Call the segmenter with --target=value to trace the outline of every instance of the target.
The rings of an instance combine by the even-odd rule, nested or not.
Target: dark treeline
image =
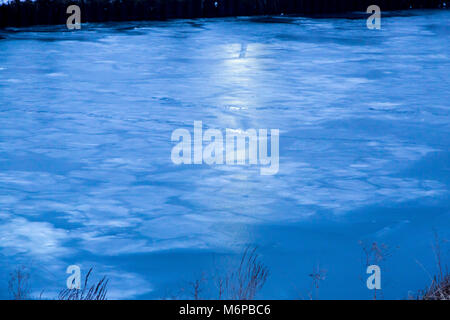
[[[221,17],[230,16],[270,15],[287,14],[309,14],[336,13],[350,11],[365,11],[369,5],[376,4],[383,10],[396,10],[412,8],[437,8],[443,6],[445,0],[46,0],[24,1],[16,0],[6,4],[0,5],[0,28],[11,26],[17,27],[34,25],[65,24],[68,16],[66,12],[68,6],[74,4],[81,8],[81,18],[83,22],[129,21],[134,20],[162,20],[176,18]]]

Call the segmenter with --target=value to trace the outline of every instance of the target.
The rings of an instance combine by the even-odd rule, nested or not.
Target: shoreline
[[[40,0],[32,1],[28,0],[23,2],[19,1],[13,1],[0,5],[0,28],[13,27],[24,27],[38,25],[64,25],[70,15],[65,12],[70,5],[78,5],[81,10],[81,23],[139,21],[162,21],[172,19],[185,19],[274,15],[287,15],[326,16],[332,14],[344,14],[350,12],[365,12],[372,2],[368,0],[361,1],[337,0],[324,0],[320,1],[308,0],[197,0],[131,0],[127,1],[115,0],[73,0]],[[404,1],[379,1],[378,4],[382,11],[390,11],[412,9],[436,9],[445,7],[445,0],[406,0]]]

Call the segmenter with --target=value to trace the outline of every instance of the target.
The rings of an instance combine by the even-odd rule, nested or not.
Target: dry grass
[[[417,295],[417,299],[424,300],[450,300],[450,274],[448,268],[448,266],[444,265],[444,260],[442,254],[441,245],[449,241],[445,240],[441,240],[437,232],[435,230],[434,235],[433,251],[435,255],[436,262],[438,269],[438,274],[433,277],[430,286],[424,290],[419,291]]]
[[[219,278],[219,283],[223,284],[219,289],[219,299],[223,297],[234,300],[253,300],[258,292],[263,288],[269,274],[268,269],[262,262],[260,262],[256,246],[255,248],[247,247],[242,256],[238,268],[234,271],[224,278]]]
[[[83,285],[81,289],[67,289],[63,290],[59,293],[58,300],[107,300],[107,290],[108,280],[105,276],[99,281],[89,286],[89,278],[93,269],[91,268],[85,277]]]
[[[237,265],[227,272],[219,272],[210,276],[206,276],[203,272],[201,278],[189,283],[190,289],[187,298],[197,300],[203,299],[204,290],[208,291],[207,295],[213,298],[220,300],[224,299],[231,300],[253,300],[257,294],[264,286],[269,274],[268,269],[261,261],[256,247],[247,247],[244,251]],[[181,289],[180,295],[171,295],[171,299],[179,299],[187,290]]]
[[[434,278],[431,285],[427,289],[419,292],[418,298],[422,300],[450,300],[450,274],[446,273],[442,278],[440,276]]]
[[[262,263],[256,247],[249,246],[244,251],[237,265],[228,272],[224,272],[207,278],[203,273],[201,278],[190,283],[190,289],[187,297],[196,300],[203,299],[203,288],[214,288],[211,295],[217,299],[242,300],[253,300],[264,286],[269,275],[268,267]],[[441,247],[448,241],[439,239],[437,232],[432,246],[438,271],[435,276],[430,275],[431,285],[415,294],[410,295],[409,299],[426,300],[450,300],[450,273],[444,260]],[[108,284],[108,279],[105,277],[91,284],[90,278],[92,273],[92,267],[84,278],[82,289],[65,289],[59,292],[57,300],[107,300]],[[8,288],[12,299],[17,300],[31,299],[29,282],[30,274],[24,266],[20,266],[10,273]],[[365,243],[361,241],[360,244],[364,254],[363,264],[367,266],[373,264],[380,264],[392,255],[392,249],[385,244],[371,243]],[[320,283],[325,279],[326,271],[317,266],[309,276],[312,280],[312,286],[309,295],[309,299],[318,299],[318,291]],[[374,291],[374,299],[378,299],[381,292]],[[177,299],[177,295],[170,298]]]

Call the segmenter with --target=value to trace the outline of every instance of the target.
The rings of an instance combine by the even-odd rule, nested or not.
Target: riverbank
[[[270,271],[262,261],[256,247],[247,247],[243,252],[240,259],[236,261],[233,269],[214,274],[202,273],[201,277],[191,282],[186,283],[186,287],[181,287],[176,291],[158,298],[165,300],[246,300],[254,300],[270,276]],[[32,289],[29,269],[24,266],[18,266],[10,274],[8,285],[10,300],[54,300],[108,300],[109,278],[105,276],[92,280],[91,276],[93,269],[92,266],[80,282],[78,290],[69,288],[61,289],[56,297],[43,297],[42,293],[46,290],[37,291]],[[419,291],[409,291],[408,300],[450,300],[450,276],[447,266],[443,260],[439,247],[442,241],[437,238],[433,248],[437,263],[438,271],[427,288]],[[317,266],[309,275],[312,287],[309,291],[301,293],[296,297],[290,297],[289,300],[320,300],[319,289],[327,279],[327,271]],[[363,247],[364,253],[372,263],[379,263],[384,261],[390,248],[378,244],[374,242],[367,247]],[[373,300],[384,299],[382,289],[373,291]],[[67,281],[72,280],[72,285],[76,286],[75,276],[70,276]],[[41,292],[39,296],[33,295],[32,291]]]
[[[261,15],[291,15],[295,14],[304,15],[361,11],[365,12],[368,6],[373,4],[373,1],[365,0],[361,1],[345,0],[230,0],[130,0],[126,1],[118,0],[40,0],[28,1],[12,1],[6,4],[0,5],[0,28],[11,27],[21,27],[35,25],[46,25],[65,24],[68,16],[66,12],[68,6],[75,4],[81,8],[81,22],[135,21],[150,20],[161,20],[181,18],[188,19],[194,18]],[[442,8],[445,4],[445,0],[407,0],[389,1],[376,1],[382,10],[401,10],[413,8]]]

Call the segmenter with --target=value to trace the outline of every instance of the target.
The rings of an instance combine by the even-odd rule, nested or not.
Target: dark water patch
[[[448,185],[450,184],[450,152],[442,150],[443,151],[439,151],[430,153],[420,160],[416,162],[411,166],[398,174],[401,175],[413,177],[416,177],[422,180],[436,180]]]
[[[443,25],[441,24],[430,24],[423,27],[426,29],[440,36],[450,36],[450,24]]]
[[[345,46],[357,47],[369,45],[378,45],[382,44],[385,40],[380,37],[361,37],[357,39],[338,36],[330,36],[329,34],[325,34],[319,37],[313,35],[309,33],[296,34],[292,33],[281,33],[274,35],[274,38],[283,41],[301,42],[310,43],[322,43],[320,44],[328,43],[332,43]]]
[[[73,221],[72,217],[65,212],[61,210],[53,210],[51,211],[43,211],[38,215],[27,215],[23,217],[29,221],[38,223],[44,221],[51,221],[52,226],[58,229],[73,230],[78,228],[82,228],[84,226],[82,222],[77,222]],[[32,199],[32,195],[29,197]]]
[[[191,21],[187,21],[187,25],[188,24],[192,27],[201,29],[205,29],[205,24],[201,22],[198,22],[193,20]]]
[[[82,164],[71,161],[70,159],[54,158],[37,153],[30,152],[24,155],[0,153],[0,165],[1,171],[6,171],[10,170],[15,171],[44,172],[53,172],[59,174],[66,174],[71,171],[81,168]]]
[[[252,17],[248,19],[248,21],[253,23],[272,24],[294,24],[298,22],[298,18],[295,16],[260,16],[256,17]]]
[[[62,32],[67,32],[69,31],[66,26],[67,25],[42,25],[38,26],[24,27],[18,28],[14,27],[10,27],[3,29],[3,32],[10,33],[10,34],[19,33],[29,33],[27,32],[36,33],[49,33],[57,31]]]

